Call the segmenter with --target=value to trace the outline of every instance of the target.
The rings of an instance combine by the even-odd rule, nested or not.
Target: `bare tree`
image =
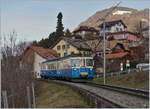
[[[26,42],[19,42],[18,45],[16,41],[17,39],[17,34],[14,30],[13,32],[7,35],[5,35],[2,37],[1,38],[1,44],[2,62],[1,66],[2,68],[1,78],[2,80],[2,90],[8,91],[7,92],[8,96],[8,98],[9,107],[27,107],[26,92],[26,87],[30,85],[33,79],[32,76],[31,72],[30,72],[32,68],[32,63],[29,64],[29,63],[24,67],[20,67],[20,57],[23,52],[24,51],[26,46]]]

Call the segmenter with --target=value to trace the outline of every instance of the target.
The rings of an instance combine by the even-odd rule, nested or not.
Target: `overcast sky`
[[[1,35],[7,34],[13,31],[14,30],[16,31],[18,36],[17,35],[18,39],[23,40],[31,41],[34,40],[39,40],[48,36],[51,32],[55,31],[56,27],[57,19],[57,14],[62,11],[63,17],[63,22],[65,29],[68,28],[72,31],[75,28],[83,21],[98,11],[103,9],[108,8],[119,2],[121,0],[0,0],[1,2],[1,13],[0,11],[1,17]],[[150,1],[148,0],[122,0],[120,7],[121,6],[128,7],[132,8],[139,9],[149,8]]]

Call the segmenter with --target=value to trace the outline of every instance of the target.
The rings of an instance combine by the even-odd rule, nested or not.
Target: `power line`
[[[106,84],[106,40],[105,27],[105,21],[107,16],[112,13],[113,9],[114,10],[120,5],[121,1],[118,3],[116,4],[118,5],[116,5],[108,12],[106,14],[103,18],[100,18],[97,22],[101,20],[102,21],[103,21],[102,25],[103,23],[103,42],[104,40],[103,45],[103,56],[104,54],[103,59],[104,59],[103,68],[104,68],[103,71],[104,84]]]

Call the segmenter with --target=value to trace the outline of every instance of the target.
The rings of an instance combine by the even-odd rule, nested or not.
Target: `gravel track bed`
[[[116,103],[121,104],[127,107],[135,108],[139,108],[148,107],[149,105],[149,101],[150,100],[139,97],[126,94],[121,93],[119,92],[106,89],[96,87],[92,86],[90,86],[78,83],[74,83],[61,81],[61,83],[63,83],[73,85],[83,89],[85,89],[98,95],[99,96],[103,97]]]

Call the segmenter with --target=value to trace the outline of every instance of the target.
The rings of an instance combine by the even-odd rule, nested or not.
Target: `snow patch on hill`
[[[131,14],[133,12],[129,11],[126,11],[118,10],[113,13],[111,14],[116,15],[128,14]]]

